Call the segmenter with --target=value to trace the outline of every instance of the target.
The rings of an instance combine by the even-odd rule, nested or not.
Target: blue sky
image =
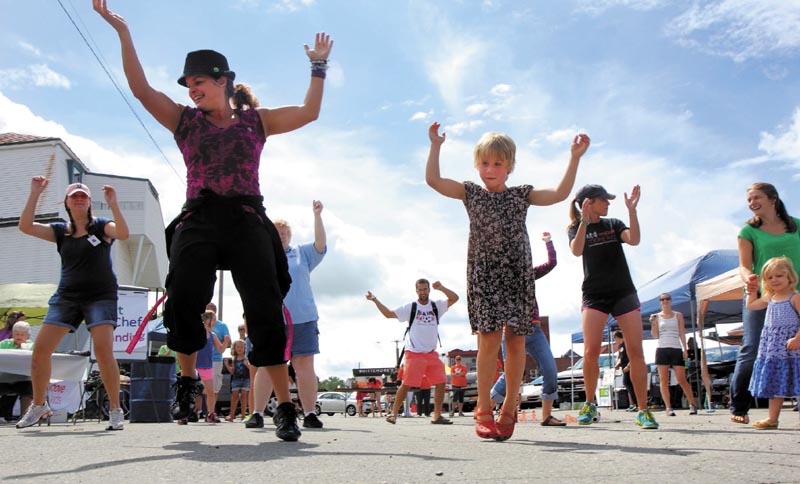
[[[776,183],[791,213],[799,214],[796,186],[800,162],[800,2],[793,0],[623,0],[386,2],[321,0],[156,2],[110,1],[110,8],[127,19],[150,83],[179,102],[189,103],[186,90],[177,84],[186,52],[209,47],[225,54],[239,81],[250,84],[264,107],[301,103],[308,83],[308,62],[302,48],[318,30],[330,33],[335,42],[320,120],[298,131],[268,139],[262,160],[261,183],[270,215],[292,222],[295,242],[309,242],[313,235],[311,200],[322,199],[330,253],[312,277],[320,311],[322,352],[317,361],[320,376],[348,376],[351,367],[389,366],[405,325],[384,319],[363,296],[370,289],[392,308],[413,300],[413,281],[420,276],[440,281],[464,297],[441,322],[443,351],[476,347],[467,324],[465,280],[467,221],[462,204],[438,195],[424,184],[428,123],[439,120],[448,134],[442,153],[442,173],[454,179],[479,181],[470,160],[473,145],[484,131],[506,131],[518,145],[517,165],[509,184],[556,185],[566,164],[571,136],[580,131],[590,134],[593,144],[581,163],[576,184],[600,183],[619,195],[641,184],[642,245],[625,250],[638,285],[685,261],[717,248],[735,248],[738,229],[748,216],[744,189],[755,180]],[[171,136],[132,99],[122,74],[117,36],[92,10],[90,0],[60,0],[116,78],[173,167],[167,165],[57,2],[0,0],[0,131],[61,137],[93,171],[150,178],[159,191],[166,220],[178,212],[184,196],[183,164]],[[555,206],[531,209],[528,220],[535,262],[547,257],[538,235],[553,232],[559,266],[536,286],[542,313],[550,315],[553,352],[562,354],[569,346],[568,334],[580,328],[581,261],[567,252],[567,202]],[[232,283],[226,285],[225,318],[232,327],[239,322],[240,304]],[[610,215],[628,220],[621,197],[611,205]]]

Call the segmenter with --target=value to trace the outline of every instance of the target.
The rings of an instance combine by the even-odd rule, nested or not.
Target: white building
[[[148,179],[92,173],[61,139],[10,133],[0,133],[0,169],[4,175],[5,188],[0,195],[0,284],[32,283],[37,284],[57,284],[60,276],[60,259],[54,244],[25,235],[18,228],[18,221],[28,197],[32,176],[45,175],[50,181],[36,208],[35,221],[43,223],[69,220],[64,205],[64,192],[67,184],[81,182],[89,187],[93,195],[93,215],[114,218],[104,201],[102,185],[111,185],[116,189],[120,207],[129,225],[130,237],[125,241],[116,241],[112,247],[113,267],[120,285],[144,287],[153,290],[163,290],[168,264],[165,245],[164,224],[158,194]]]

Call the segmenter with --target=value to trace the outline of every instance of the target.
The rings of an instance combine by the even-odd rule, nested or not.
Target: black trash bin
[[[130,411],[129,422],[134,423],[160,423],[173,421],[170,410],[173,397],[173,385],[176,381],[175,368],[175,357],[150,357],[147,362],[135,362],[131,363],[130,396]]]

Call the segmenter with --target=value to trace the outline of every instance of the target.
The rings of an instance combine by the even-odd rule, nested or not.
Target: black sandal
[[[556,418],[551,415],[541,422],[542,427],[543,426],[554,426],[558,427],[567,426],[566,422],[560,420]]]

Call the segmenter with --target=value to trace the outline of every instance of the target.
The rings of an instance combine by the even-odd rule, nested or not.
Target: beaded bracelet
[[[326,70],[328,69],[328,65],[327,60],[311,60],[311,77],[317,77],[322,79],[326,79]]]

